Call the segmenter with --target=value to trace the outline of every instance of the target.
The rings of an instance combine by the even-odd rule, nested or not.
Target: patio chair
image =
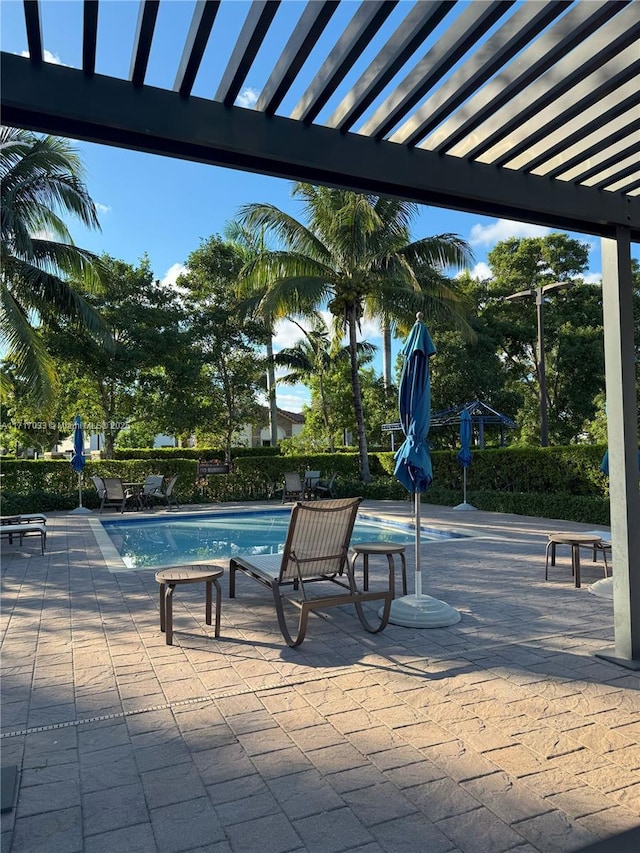
[[[99,499],[102,501],[105,492],[105,488],[103,478],[99,477],[100,476],[92,475],[91,479],[95,486],[98,494]]]
[[[149,475],[146,478],[139,494],[139,502],[143,507],[147,507],[151,506],[154,498],[163,496],[163,489],[164,475]]]
[[[316,498],[315,488],[319,481],[321,472],[318,470],[306,470],[304,476],[305,499],[310,500]]]
[[[284,485],[282,488],[282,503],[289,501],[296,501],[304,499],[304,484],[300,475],[296,472],[285,472],[284,476],[285,480]]]
[[[327,481],[319,480],[315,486],[314,490],[317,497],[322,498],[336,498],[335,489],[335,482],[338,475],[334,472]]]
[[[252,556],[230,558],[229,596],[235,598],[235,574],[239,571],[270,589],[273,595],[280,630],[288,646],[293,648],[301,644],[305,637],[309,612],[316,610],[353,603],[361,623],[368,632],[376,633],[385,628],[388,622],[393,592],[393,575],[390,575],[389,587],[386,591],[360,592],[357,588],[348,554],[349,543],[361,498],[348,498],[307,504],[300,501],[293,507],[283,554]],[[383,602],[382,615],[378,624],[372,625],[365,615],[362,603],[375,600]],[[285,601],[299,610],[299,623],[294,637],[286,624],[283,605]],[[335,595],[316,595],[315,585],[328,581],[342,588],[342,593]]]
[[[178,474],[173,474],[169,480],[164,490],[161,489],[150,496],[152,500],[162,501],[166,503],[168,510],[173,504],[179,510],[179,504],[174,492],[175,486],[178,478]]]
[[[127,503],[134,500],[134,492],[130,489],[124,489],[121,478],[103,478],[104,490],[101,501],[100,514],[105,507],[111,506],[119,508],[122,514]]]

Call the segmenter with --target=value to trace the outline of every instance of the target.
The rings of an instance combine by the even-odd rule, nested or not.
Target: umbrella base
[[[466,501],[452,508],[458,510],[470,510],[477,511],[476,507],[470,504],[466,502]]]
[[[92,514],[91,510],[85,507],[81,506],[80,506],[70,511],[69,514],[81,515],[85,515]]]
[[[461,617],[460,613],[444,601],[425,595],[417,596],[413,594],[392,600],[389,622],[395,625],[418,628],[434,628],[451,626],[460,621]]]
[[[613,599],[613,577],[609,577],[598,581],[590,585],[588,589],[590,593],[600,598]]]

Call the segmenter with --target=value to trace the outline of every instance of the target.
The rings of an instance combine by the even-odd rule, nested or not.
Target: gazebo
[[[32,130],[315,183],[404,198],[421,203],[581,232],[601,238],[612,528],[615,554],[615,649],[602,654],[626,666],[640,668],[640,498],[637,475],[637,428],[631,258],[631,242],[640,240],[640,170],[638,165],[640,85],[640,0],[614,2],[421,2],[406,5],[390,0],[344,3],[316,0],[305,5],[256,0],[247,7],[227,0],[204,0],[182,5],[192,17],[177,51],[170,89],[146,73],[157,24],[172,4],[149,0],[140,3],[137,24],[129,21],[127,5],[84,1],[77,68],[44,62],[40,2],[27,0],[23,4],[28,57],[1,53],[3,123]],[[122,15],[120,38],[133,44],[129,74],[119,77],[103,75],[97,65],[100,10],[109,5],[109,15]],[[234,9],[243,19],[227,62],[216,79],[197,77],[210,51],[226,51],[216,29],[216,16]],[[272,67],[252,110],[237,106],[237,99],[257,55],[269,37]],[[69,14],[80,4],[57,4],[57,15]]]
[[[466,410],[471,418],[472,430],[475,426],[478,437],[478,447],[482,450],[485,446],[485,426],[490,425],[496,426],[500,429],[501,446],[504,446],[505,428],[516,428],[516,422],[492,408],[487,404],[479,400],[475,400],[466,404],[435,412],[431,416],[431,428],[453,426],[459,426],[462,412]]]

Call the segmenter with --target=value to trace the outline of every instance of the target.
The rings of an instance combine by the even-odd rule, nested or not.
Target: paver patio
[[[153,570],[113,574],[108,571],[85,516],[51,514],[45,556],[34,541],[2,546],[2,764],[20,767],[16,808],[2,815],[2,853],[133,851],[238,853],[427,851],[431,853],[565,853],[640,826],[640,675],[593,656],[613,642],[612,602],[589,594],[587,584],[602,577],[602,567],[583,555],[583,588],[574,589],[567,551],[544,582],[544,551],[547,532],[586,529],[585,525],[424,505],[423,524],[481,534],[487,538],[455,539],[423,545],[424,590],[461,610],[462,620],[450,628],[412,629],[390,625],[382,635],[368,635],[348,607],[312,618],[304,645],[294,651],[283,645],[268,591],[240,577],[236,600],[229,600],[225,577],[220,639],[204,623],[204,588],[182,588],[175,601],[174,646],[168,646],[159,630],[158,593]],[[410,516],[409,502],[365,502],[365,509]],[[382,580],[383,561],[371,560],[372,584]],[[411,592],[413,554],[406,549]]]

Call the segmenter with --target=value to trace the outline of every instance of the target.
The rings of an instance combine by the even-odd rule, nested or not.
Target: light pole
[[[551,293],[571,287],[571,281],[541,285],[504,297],[505,301],[520,301],[532,296],[536,298],[537,320],[537,356],[540,414],[540,444],[544,447],[548,446],[547,398],[546,387],[546,376],[544,342],[544,308],[545,298]]]

